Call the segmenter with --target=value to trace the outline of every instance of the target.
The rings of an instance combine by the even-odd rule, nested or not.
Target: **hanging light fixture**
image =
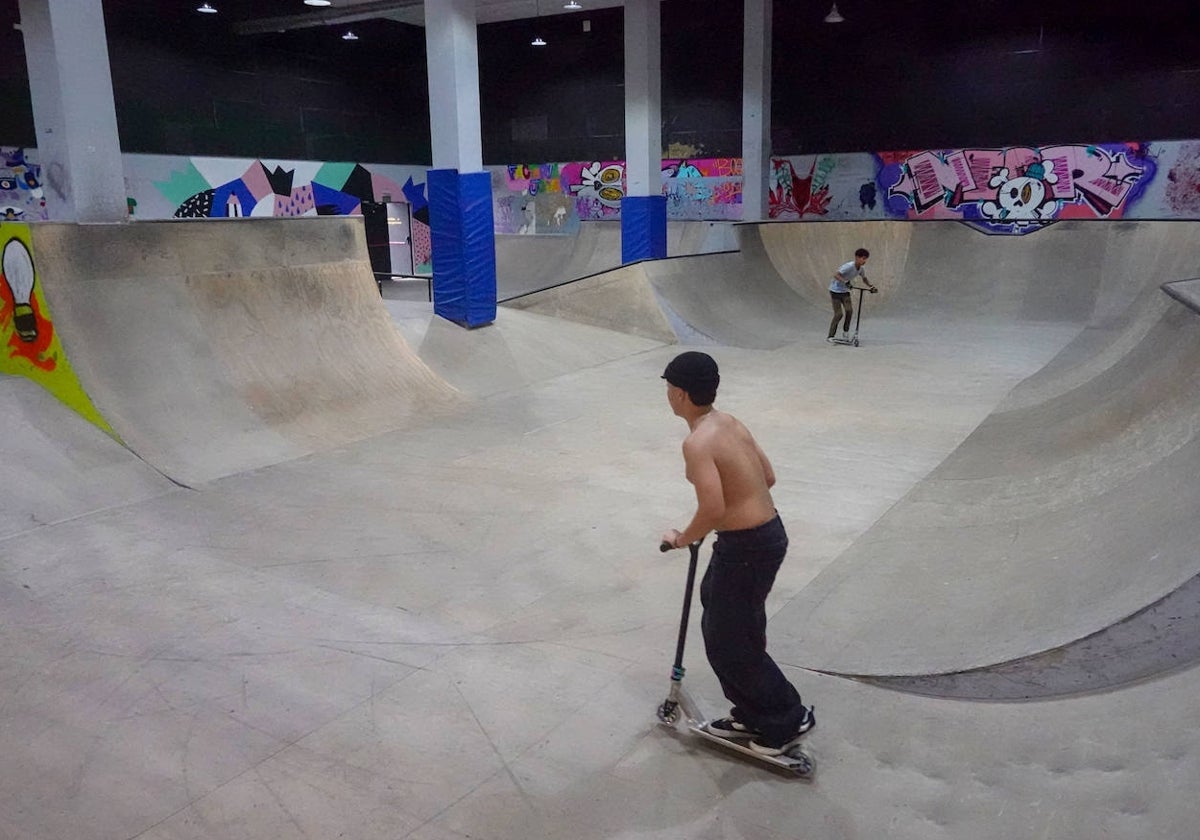
[[[201,6],[196,8],[197,12],[208,14],[214,14],[218,13],[218,10],[207,2],[204,2]]]
[[[841,23],[845,20],[839,12],[836,3],[833,3],[830,11],[824,19],[824,22],[829,23]]]
[[[327,7],[333,4],[330,0],[304,0],[304,4],[307,5],[317,7]]]
[[[360,38],[352,30],[348,30],[340,37],[346,41],[354,41]]]
[[[564,9],[571,11],[577,11],[582,9],[584,7],[576,0],[568,0],[563,6]]]
[[[546,46],[547,42],[539,36],[537,36],[531,41],[531,45],[538,47]]]

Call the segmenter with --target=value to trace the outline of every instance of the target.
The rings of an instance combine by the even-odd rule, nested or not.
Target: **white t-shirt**
[[[837,271],[836,276],[830,284],[830,291],[838,293],[846,293],[850,292],[849,285],[855,277],[865,277],[861,268],[856,266],[854,261],[849,261],[841,266]]]

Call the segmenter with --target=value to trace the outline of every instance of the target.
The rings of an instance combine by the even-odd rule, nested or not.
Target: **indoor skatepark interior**
[[[1200,678],[1182,631],[1187,605],[1153,612],[1196,577],[1198,319],[1187,280],[1200,276],[1200,238],[1190,222],[1060,222],[1023,237],[989,237],[953,222],[778,223],[735,227],[736,251],[637,263],[549,289],[535,254],[523,283],[520,252],[508,251],[513,297],[490,326],[468,331],[434,316],[426,300],[379,299],[353,218],[30,226],[38,277],[66,358],[111,432],[103,431],[27,379],[0,375],[0,616],[0,838],[411,838],[417,840],[560,838],[1170,838],[1194,834],[1200,738],[1194,706]],[[657,551],[661,531],[684,524],[695,504],[679,451],[687,427],[668,409],[660,372],[683,346],[707,350],[722,366],[717,406],[744,419],[772,459],[791,548],[768,604],[770,649],[819,719],[804,743],[818,764],[814,780],[797,782],[657,724],[654,711],[668,690],[687,555]],[[873,252],[866,271],[882,292],[865,300],[860,348],[827,345],[827,277],[861,245]],[[700,644],[696,605],[686,658],[688,688],[711,715],[726,709]],[[567,260],[602,267],[595,238]]]

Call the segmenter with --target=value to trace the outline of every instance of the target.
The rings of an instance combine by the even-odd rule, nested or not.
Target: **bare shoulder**
[[[701,421],[695,429],[684,440],[685,451],[701,452],[714,448],[732,436],[737,436],[748,433],[744,426],[733,416],[724,412],[714,410]]]

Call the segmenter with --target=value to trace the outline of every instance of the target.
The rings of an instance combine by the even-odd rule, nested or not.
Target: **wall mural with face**
[[[770,220],[958,220],[992,233],[1025,234],[1065,219],[1200,219],[1200,140],[812,154],[773,157],[765,176]],[[129,199],[139,218],[357,213],[362,200],[407,202],[412,205],[417,263],[426,266],[430,250],[424,193],[425,167],[145,155],[123,155]],[[600,159],[570,162],[530,163],[491,166],[495,233],[575,235],[582,221],[619,221],[621,202],[627,190],[625,161]],[[743,162],[737,158],[663,158],[662,187],[669,220],[741,221]],[[0,176],[0,198],[7,198],[10,218],[46,218],[36,150],[6,149]]]
[[[575,234],[581,221],[618,221],[622,202],[627,190],[625,161],[595,160],[490,167],[493,177],[494,224],[497,233],[536,234]],[[686,159],[665,157],[661,162],[662,194],[667,198],[667,217],[672,220],[741,220],[742,182],[741,160],[737,158]]]
[[[877,182],[885,194],[889,216],[916,219],[954,219],[970,222],[990,232],[1022,234],[1059,219],[1122,219],[1155,178],[1158,164],[1149,144],[1118,144],[947,150],[881,154]]]

